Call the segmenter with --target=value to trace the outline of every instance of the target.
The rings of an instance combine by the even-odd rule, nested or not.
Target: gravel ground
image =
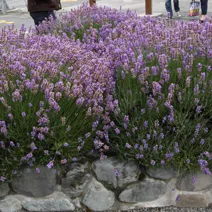
[[[182,208],[170,207],[167,207],[163,208],[145,208],[133,210],[122,211],[118,210],[120,211],[109,211],[111,210],[104,211],[107,212],[212,212],[212,208]],[[74,210],[74,212],[93,212],[89,210],[84,210],[76,209],[78,210]],[[25,210],[21,210],[18,212],[28,212]],[[35,210],[34,212],[36,212]]]
[[[210,208],[179,208],[173,207],[170,207],[166,208],[149,208],[133,210],[129,211],[130,212],[212,212],[212,209]]]

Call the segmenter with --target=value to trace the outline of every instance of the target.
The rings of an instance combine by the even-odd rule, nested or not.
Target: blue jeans
[[[173,16],[172,5],[171,1],[173,0],[165,0],[167,1],[165,1],[165,5],[167,12],[171,13],[170,14],[170,18],[171,17]],[[173,1],[174,3],[174,8],[175,12],[179,12],[180,11],[179,4],[179,0],[174,0]]]
[[[37,26],[43,22],[41,21],[48,20],[49,20],[50,16],[52,16],[54,20],[55,19],[56,19],[55,13],[53,11],[51,12],[45,11],[47,12],[43,11],[40,11],[42,12],[30,12],[30,15],[33,19],[36,26]]]

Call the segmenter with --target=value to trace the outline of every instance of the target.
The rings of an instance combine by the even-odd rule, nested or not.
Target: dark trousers
[[[167,0],[165,1],[165,5],[167,12],[171,13],[170,14],[170,18],[171,17],[173,16],[172,5],[172,0]],[[180,11],[179,4],[179,0],[173,0],[174,4],[174,8],[175,12],[179,12]]]
[[[206,15],[207,14],[208,6],[208,0],[201,0],[201,5],[202,15]]]
[[[43,12],[30,12],[30,15],[33,19],[36,26],[37,26],[42,23],[42,21],[46,20],[50,20],[49,19],[52,15],[53,19],[56,19],[55,13],[53,11],[49,12],[41,11]]]

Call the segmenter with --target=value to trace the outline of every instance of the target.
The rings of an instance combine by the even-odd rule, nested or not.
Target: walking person
[[[33,19],[36,26],[37,26],[43,22],[41,21],[48,20],[49,20],[52,15],[53,20],[54,19],[56,19],[56,17],[54,11],[54,10],[58,10],[61,9],[61,4],[60,0],[28,0],[28,10],[30,14],[30,15]]]
[[[165,0],[165,5],[166,9],[169,14],[169,18],[172,18],[173,16],[172,4],[172,0]],[[182,16],[181,15],[180,13],[179,0],[173,0],[174,5],[174,9],[178,17]]]
[[[200,23],[203,23],[206,17],[208,8],[208,0],[203,0],[199,1],[201,2],[201,12]]]

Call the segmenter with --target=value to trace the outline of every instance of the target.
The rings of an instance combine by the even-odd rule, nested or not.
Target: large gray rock
[[[10,190],[9,186],[7,185],[9,184],[2,182],[4,183],[0,183],[0,199],[4,197],[9,194]]]
[[[46,196],[51,194],[55,191],[56,187],[56,172],[47,168],[48,167],[40,166],[39,169],[40,169],[40,173],[38,174],[35,169],[36,168],[25,168],[21,170],[20,171],[20,176],[14,179],[12,183],[12,187],[15,192],[26,196],[37,197],[41,197]]]
[[[60,192],[55,192],[51,197],[39,199],[32,199],[23,203],[23,208],[27,210],[28,211],[44,212],[61,211],[71,211],[75,210],[75,206],[74,205],[67,196]]]
[[[66,174],[66,178],[62,180],[62,191],[67,195],[72,198],[74,198],[78,197],[82,195],[83,191],[85,185],[92,180],[92,176],[89,172],[89,164],[88,162],[84,164],[77,163],[73,163],[70,168],[72,169]]]
[[[212,188],[212,177],[211,175],[207,175],[201,172],[198,172],[194,174],[188,174],[183,177],[182,178],[178,180],[177,185],[177,189],[183,191],[199,191]],[[196,182],[193,182],[192,177],[194,176],[196,180]]]
[[[91,210],[96,211],[102,211],[107,210],[111,207],[112,207],[115,201],[115,198],[114,193],[108,190],[100,183],[94,179],[86,186],[84,193],[86,193],[85,194],[83,198],[82,203],[86,206]]]
[[[147,169],[147,173],[150,177],[163,180],[169,180],[175,177],[177,177],[177,172],[174,168],[170,168],[163,167],[159,168],[149,168]]]
[[[15,212],[19,211],[22,207],[21,202],[19,200],[12,196],[7,196],[6,198],[0,201],[0,212]]]
[[[95,161],[92,165],[92,167],[96,175],[98,180],[106,183],[113,186],[114,188],[121,187],[133,182],[136,182],[140,176],[141,170],[138,164],[134,161],[119,161],[118,159],[114,158],[107,158],[109,159]]]
[[[131,185],[124,190],[119,196],[120,201],[123,202],[129,203],[144,202],[152,201],[157,199],[163,195],[165,194],[166,188],[166,184],[167,183],[160,181],[147,180],[145,181]]]
[[[181,194],[177,199],[179,200],[176,202],[176,206],[178,207],[189,208],[203,208],[208,207],[208,200],[206,195],[200,194]]]

